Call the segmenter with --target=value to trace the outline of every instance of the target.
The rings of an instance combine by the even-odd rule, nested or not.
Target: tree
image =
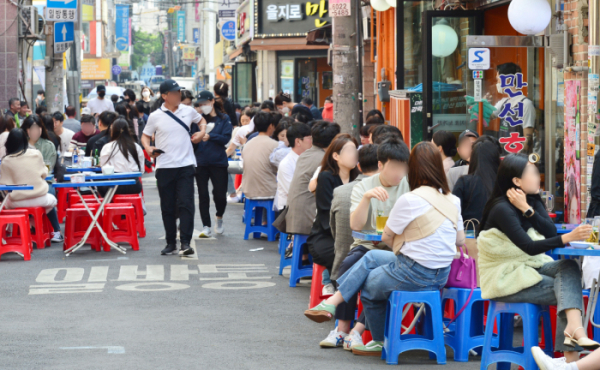
[[[152,34],[145,32],[132,30],[132,52],[131,61],[133,70],[139,71],[149,58],[152,64],[156,65],[164,63],[163,38],[161,34]]]

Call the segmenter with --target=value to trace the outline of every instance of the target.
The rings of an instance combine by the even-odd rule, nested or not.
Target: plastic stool
[[[102,226],[107,235],[108,239],[115,243],[124,242],[130,244],[135,251],[139,250],[139,244],[135,222],[135,211],[133,206],[122,204],[107,204],[104,209],[104,214]],[[112,249],[108,243],[104,243],[104,251],[108,252]],[[121,227],[121,229],[117,229],[113,227],[113,223],[115,223]],[[125,221],[121,222],[121,216],[125,216]],[[118,216],[119,220],[113,220]]]
[[[497,302],[492,300],[489,307],[481,363],[481,369],[486,370],[490,364],[497,363],[497,370],[509,370],[512,364],[517,364],[528,370],[539,370],[534,360],[530,350],[532,346],[538,346],[539,321],[542,317],[546,345],[544,351],[548,356],[553,357],[553,342],[550,318],[548,307],[526,303],[507,303]],[[522,317],[523,325],[523,347],[513,348],[514,314],[518,314]],[[499,329],[499,340],[498,345],[494,350],[493,337],[494,320],[500,314]]]
[[[440,295],[440,291],[421,291],[417,292],[399,291],[395,291],[389,296],[386,315],[386,322],[384,334],[384,344],[382,354],[382,359],[386,360],[387,364],[398,364],[398,356],[403,352],[410,350],[426,350],[435,355],[438,364],[446,364],[446,351],[444,342],[442,309]],[[403,309],[406,304],[415,302],[427,304],[428,308],[425,318],[423,335],[413,334],[401,335],[402,327],[402,315]]]
[[[597,341],[600,340],[600,328],[593,327],[590,322],[587,329],[588,333],[588,337]],[[600,323],[600,299],[595,308],[594,312],[593,321],[596,323]],[[586,303],[589,298],[590,291],[590,289],[583,290],[584,302]],[[584,309],[587,309],[587,304],[584,304]],[[555,321],[556,319],[554,316],[553,318]]]
[[[24,214],[14,214],[10,215],[0,215],[0,230],[5,230],[7,225],[13,225],[13,231],[17,225],[20,231],[21,239],[12,238],[10,243],[4,244],[0,243],[0,255],[11,252],[20,253],[23,257],[25,261],[29,261],[31,259],[32,245],[31,236],[29,231],[30,227],[29,216]]]
[[[30,234],[30,238],[36,245],[36,249],[42,249],[51,245],[51,241],[50,232],[52,228],[43,207],[30,207],[26,208],[18,208],[10,210],[3,210],[2,215],[16,215],[26,213],[29,217],[33,217],[35,230],[32,234],[29,228],[26,234]]]
[[[6,227],[1,230],[1,236],[6,244],[22,244],[23,233],[28,234],[29,236],[29,246],[32,253],[33,251],[33,243],[31,242],[30,225],[28,229],[22,230],[19,224],[13,224],[10,236]],[[29,224],[29,218],[27,210],[23,209],[5,210],[0,213],[0,215],[22,215],[26,216]]]
[[[66,215],[66,211],[68,207],[68,195],[72,190],[65,188],[56,188],[57,196],[57,212],[59,223],[63,223],[65,219]],[[76,191],[72,191],[75,193],[76,195]]]
[[[309,300],[309,308],[314,307],[320,303],[322,299],[322,290],[323,286],[322,281],[322,274],[326,269],[324,266],[313,263],[312,279]]]
[[[81,203],[81,199],[77,193],[76,191],[70,191],[69,194],[67,204],[67,208],[72,208],[73,204]],[[88,203],[101,203],[103,199],[102,197],[99,197],[97,201],[95,195],[82,195],[83,199],[85,199],[87,204]]]
[[[285,251],[288,245],[291,240],[291,235],[286,233],[280,232],[279,240],[279,244],[278,248],[279,250],[279,254],[285,254]]]
[[[253,237],[256,239],[260,238],[261,233],[265,233],[268,237],[268,241],[276,241],[276,236],[279,231],[272,225],[275,220],[275,211],[273,211],[273,199],[259,200],[247,199],[245,203],[245,210],[244,217],[246,222],[246,226],[244,234],[244,240],[248,240],[250,234],[253,233]],[[262,223],[262,214],[264,208],[267,213],[267,225],[263,226]],[[252,212],[254,209],[254,225],[252,225]]]
[[[444,338],[446,344],[454,350],[454,361],[461,362],[469,362],[469,351],[483,346],[485,330],[484,323],[484,302],[488,300],[481,299],[481,290],[477,287],[473,292],[471,299],[463,311],[458,317],[448,328],[451,332],[446,332]],[[445,306],[446,301],[453,302],[457,310],[460,310],[466,303],[471,291],[470,289],[452,288],[444,288],[442,296],[442,304]],[[498,336],[494,334],[492,342],[493,347],[498,347]],[[451,320],[445,317],[443,321],[448,322]]]
[[[114,195],[112,202],[116,204],[119,203],[131,204],[134,208],[135,212],[135,216],[136,226],[137,232],[140,238],[144,238],[146,235],[146,230],[145,226],[143,206],[141,197],[138,195]]]
[[[295,287],[301,278],[305,277],[312,276],[313,270],[312,256],[308,253],[309,259],[309,264],[305,265],[302,264],[303,247],[309,235],[295,234],[293,242],[293,254],[291,258],[291,267],[289,283],[289,287]]]
[[[63,250],[67,250],[80,241],[83,237],[92,221],[92,219],[86,209],[82,205],[67,209],[66,216]],[[94,228],[89,235],[86,241],[91,247],[94,250],[98,252],[101,251],[102,245],[102,238],[97,228]],[[99,207],[99,204],[92,204],[88,206],[95,213]],[[100,224],[103,220],[99,220]]]

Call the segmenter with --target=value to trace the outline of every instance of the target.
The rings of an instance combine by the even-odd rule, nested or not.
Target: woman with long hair
[[[6,118],[2,115],[0,115],[0,161],[6,154],[6,149],[5,144],[10,131],[15,127],[15,123],[13,118],[11,117]]]
[[[187,90],[181,90],[181,103],[188,106],[192,106],[192,103],[194,98],[191,91]]]
[[[582,324],[583,303],[581,289],[582,274],[576,261],[566,259],[555,261],[544,253],[554,248],[560,248],[572,241],[582,240],[588,237],[592,231],[592,225],[581,225],[568,234],[558,235],[555,225],[548,215],[540,195],[540,176],[536,164],[529,161],[528,156],[511,154],[505,157],[501,162],[492,194],[484,209],[480,232],[477,239],[479,271],[482,297],[502,302],[517,303],[528,303],[557,306],[557,319],[555,351],[563,353],[568,362],[577,361],[581,347],[587,349],[594,349],[600,346],[597,342],[590,340]]]
[[[24,122],[21,129],[12,129],[8,135],[5,147],[6,155],[2,160],[0,167],[1,178],[0,183],[9,185],[22,184],[33,186],[33,190],[16,191],[9,193],[6,205],[7,209],[38,207],[43,207],[52,226],[54,231],[51,238],[51,242],[62,242],[63,240],[56,210],[57,198],[49,192],[49,185],[45,180],[49,172],[41,152],[31,148],[31,142],[27,132],[37,133],[39,137],[41,131],[38,124],[39,116],[35,115],[29,115]],[[48,140],[48,145],[54,147]],[[53,154],[56,155],[56,149]]]
[[[468,174],[459,178],[452,191],[461,201],[462,216],[464,220],[476,220],[478,224],[482,219],[484,207],[492,192],[500,163],[500,157],[502,150],[497,139],[489,136],[482,136],[473,143],[473,149]]]
[[[381,239],[387,246],[393,246],[393,252],[381,250],[372,250],[367,253],[337,280],[339,290],[331,298],[304,312],[308,318],[317,322],[329,321],[334,317],[336,308],[342,302],[348,300],[360,291],[365,315],[373,340],[365,345],[354,347],[351,352],[358,355],[380,356],[383,346],[387,304],[389,295],[394,291],[438,291],[445,286],[457,247],[464,245],[464,235],[460,210],[460,200],[450,193],[439,152],[432,142],[421,142],[414,147],[409,158],[408,182],[411,192],[404,194],[398,199],[390,213]],[[405,239],[406,231],[411,235],[410,241]],[[427,230],[421,227],[424,223],[430,226]]]
[[[220,102],[222,106],[225,113],[229,116],[232,126],[238,126],[238,121],[237,116],[235,112],[235,108],[233,104],[229,98],[229,86],[226,82],[222,81],[217,81],[213,87],[214,92],[216,97],[216,101]]]
[[[296,105],[296,103],[292,102],[290,94],[280,91],[278,95],[276,95],[275,100],[275,105],[278,111],[283,115],[287,115],[288,113],[290,116],[293,109]]]
[[[290,126],[296,121],[291,117],[282,117],[279,121],[274,132],[272,136],[273,139],[278,141],[278,147],[271,153],[270,158],[270,162],[274,165],[278,167],[281,161],[289,154],[292,149],[288,141],[287,136],[287,131]]]
[[[141,94],[142,98],[141,100],[143,105],[143,109],[142,110],[144,114],[149,115],[151,111],[152,101],[154,97],[153,91],[147,86],[142,89]]]
[[[110,131],[110,142],[104,145],[100,154],[100,166],[113,165],[115,173],[136,172],[144,172],[144,151],[131,134],[127,120],[122,117],[118,117],[111,126]],[[139,178],[136,178],[136,185],[118,186],[116,194],[139,194],[142,190],[142,185]],[[99,191],[104,194],[108,189],[99,188]]]
[[[447,173],[454,165],[453,157],[457,154],[456,141],[455,135],[450,132],[441,130],[434,133],[433,136],[432,141],[438,149],[442,158],[444,167],[444,171]]]
[[[53,168],[56,162],[57,156],[57,149],[53,143],[49,139],[49,134],[40,117],[36,114],[32,114],[25,119],[20,128],[27,134],[29,146],[36,149],[41,152],[44,163],[51,164],[51,168]]]
[[[43,137],[52,142],[55,146],[58,151],[61,146],[62,142],[60,137],[54,132],[54,120],[52,114],[45,114],[40,116],[44,133]]]

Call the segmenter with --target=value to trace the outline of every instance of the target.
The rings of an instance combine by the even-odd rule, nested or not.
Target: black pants
[[[355,317],[355,312],[357,305],[358,294],[356,294],[347,301],[349,303],[343,302],[337,306],[336,311],[335,318],[339,320],[353,320]],[[339,269],[339,276],[341,276],[363,257],[369,250],[369,249],[360,245],[350,250],[347,256],[343,261]],[[364,314],[359,318],[358,322],[365,323]]]
[[[189,244],[192,238],[194,223],[194,179],[195,171],[194,166],[188,166],[177,168],[166,168],[156,169],[156,175],[157,183],[160,199],[161,210],[163,222],[166,234],[166,240],[168,244],[175,244],[177,232],[176,215],[176,211],[178,211],[180,222],[180,238],[181,244]]]
[[[210,179],[213,186],[213,200],[215,204],[217,217],[223,217],[227,203],[228,174],[227,167],[198,166],[195,174],[199,197],[199,209],[202,222],[205,227],[211,227],[210,206],[210,198],[208,184]]]

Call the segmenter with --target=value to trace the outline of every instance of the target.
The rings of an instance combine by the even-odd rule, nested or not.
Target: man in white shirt
[[[105,111],[109,111],[114,112],[114,106],[110,99],[105,99],[106,91],[106,87],[103,85],[97,85],[96,89],[98,96],[90,100],[87,104],[87,106],[90,110],[90,114],[97,118],[99,114]]]
[[[52,116],[54,124],[54,131],[56,135],[60,137],[61,141],[59,149],[60,154],[63,155],[67,152],[71,143],[72,138],[75,133],[73,131],[63,127],[63,124],[65,119],[63,115],[59,112],[54,112]]]
[[[166,234],[167,246],[161,251],[162,255],[173,254],[177,251],[176,242],[177,229],[176,218],[176,206],[179,211],[181,248],[179,255],[189,255],[194,254],[194,250],[190,247],[194,224],[194,182],[196,159],[192,143],[196,144],[200,142],[204,136],[206,129],[206,121],[194,108],[181,104],[181,87],[173,80],[166,80],[160,86],[160,94],[165,103],[150,115],[143,132],[142,143],[149,156],[156,158],[156,176],[160,199],[163,222]],[[199,124],[201,130],[191,135],[191,124]],[[151,139],[154,134],[156,147],[150,145]]]
[[[298,157],[306,150],[312,147],[312,139],[310,125],[303,123],[294,123],[288,129],[286,135],[291,148],[291,150],[284,158],[279,165],[277,176],[277,183],[276,204],[277,210],[281,210],[286,206],[289,187],[293,177]]]

